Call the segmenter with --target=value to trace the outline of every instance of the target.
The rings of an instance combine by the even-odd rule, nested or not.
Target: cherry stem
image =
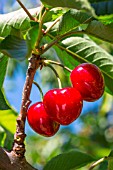
[[[33,17],[23,4],[20,0],[16,0],[26,13],[30,19],[31,20],[36,21],[36,18]]]
[[[41,95],[41,99],[43,100],[44,94],[43,96],[43,92],[41,88],[37,82],[33,80],[33,84],[35,84],[39,90]]]
[[[44,65],[47,66],[51,68],[55,74],[58,82],[59,87],[61,90],[62,87],[60,78],[57,72],[53,66],[49,64]]]
[[[50,60],[44,60],[44,63],[48,64],[46,63],[48,63],[57,65],[65,69],[69,72],[71,73],[73,71],[71,69],[66,66],[65,66],[62,64],[56,61]]]

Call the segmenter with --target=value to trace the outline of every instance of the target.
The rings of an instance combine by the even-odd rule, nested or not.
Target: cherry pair
[[[54,89],[47,92],[44,97],[43,102],[40,102],[36,103],[29,108],[27,115],[28,121],[33,130],[40,134],[44,136],[53,136],[58,130],[60,126],[60,124],[63,125],[67,125],[71,123],[78,118],[81,112],[83,104],[83,100],[90,101],[94,101],[100,98],[102,95],[104,91],[104,79],[102,74],[98,67],[92,64],[84,63],[85,64],[81,64],[74,69],[71,73],[70,77],[73,87],[69,87],[60,89]]]
[[[38,102],[32,105],[28,110],[27,117],[29,125],[31,126],[33,130],[41,135],[46,136],[53,136],[58,130],[60,126],[60,124],[63,125],[67,125],[71,123],[80,115],[82,108],[82,102],[83,104],[82,98],[79,92],[74,88],[68,87],[69,88],[58,89],[54,89],[47,92],[44,97],[43,102]]]

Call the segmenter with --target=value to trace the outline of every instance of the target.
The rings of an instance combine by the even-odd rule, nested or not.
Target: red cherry
[[[45,110],[42,102],[38,102],[34,104],[28,109],[27,116],[28,122],[32,129],[39,134],[43,136],[49,137],[55,135],[55,134],[58,130],[60,126],[57,122],[53,121],[47,114]]]
[[[104,79],[104,78],[101,71],[100,70],[96,65],[87,63],[85,63],[78,65],[71,73],[70,78],[73,85],[73,87],[75,87],[81,94],[83,98],[83,100],[90,101],[88,102],[92,101],[95,101],[100,98],[103,94],[104,90],[104,84],[105,86]]]
[[[45,109],[48,115],[55,121],[61,124],[62,125],[67,125],[71,123],[78,118],[81,112],[83,104],[82,98],[79,92],[74,88],[68,87],[69,88],[57,89],[53,89],[47,92],[44,97],[43,101]]]

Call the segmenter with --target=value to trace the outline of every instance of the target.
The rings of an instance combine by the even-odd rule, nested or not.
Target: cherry
[[[55,121],[61,124],[62,125],[67,125],[71,123],[78,118],[81,112],[83,104],[82,98],[80,93],[76,89],[71,87],[66,87],[68,88],[57,89],[53,89],[47,92],[44,96],[43,102],[44,104],[45,109],[48,115]]]
[[[101,71],[100,70],[96,65],[87,63],[85,63],[78,65],[71,73],[70,78],[73,85],[73,87],[75,87],[81,94],[83,98],[83,100],[90,101],[88,102],[92,101],[95,101],[100,98],[103,94],[104,90],[104,84],[105,86],[104,79],[104,78]]]
[[[44,108],[43,103],[44,102],[38,102],[36,103],[31,106],[30,107],[28,110],[27,115],[27,119],[29,124],[34,131],[43,136],[49,137],[54,135],[58,130],[60,126],[57,122],[53,121],[47,114]]]

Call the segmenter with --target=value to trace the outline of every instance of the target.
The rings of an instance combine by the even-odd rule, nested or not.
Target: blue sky
[[[5,13],[16,10],[16,9],[20,8],[20,7],[16,0],[0,0],[0,14]],[[40,3],[40,1],[38,0],[22,0],[22,1],[27,8],[30,8],[38,6]]]

